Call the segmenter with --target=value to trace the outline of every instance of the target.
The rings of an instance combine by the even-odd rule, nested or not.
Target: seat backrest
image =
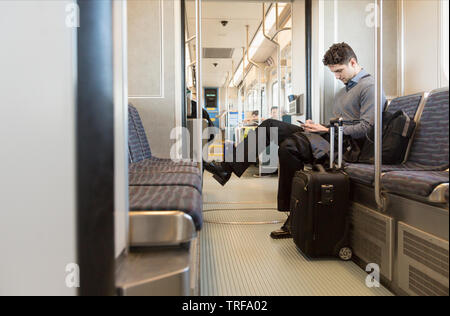
[[[145,159],[144,156],[140,140],[139,139],[135,126],[134,122],[130,113],[128,113],[128,137],[129,159],[129,163],[133,163],[141,161]]]
[[[432,91],[427,99],[416,131],[409,158],[407,163],[413,163],[425,166],[431,166],[436,167],[436,170],[444,170],[448,168],[449,162],[449,90],[446,88]]]
[[[400,110],[404,111],[407,115],[417,123],[420,117],[421,109],[423,108],[425,97],[425,93],[416,94],[398,97],[392,100],[387,109],[387,112],[394,113]],[[408,159],[409,155],[414,138],[413,136],[409,141],[408,145],[403,162],[404,164]]]
[[[150,146],[148,142],[146,133],[144,128],[138,111],[133,105],[129,104],[128,108],[129,122],[129,138],[131,157],[133,162],[137,162],[144,159],[148,159],[152,157]],[[133,143],[134,147],[132,149],[131,144]],[[140,149],[138,146],[139,143]],[[133,139],[130,138],[133,137]]]
[[[387,109],[388,112],[393,113],[398,112],[396,111],[402,110],[412,119],[414,119],[418,110],[420,104],[423,96],[422,92],[418,94],[415,94],[411,95],[398,97],[392,100]]]

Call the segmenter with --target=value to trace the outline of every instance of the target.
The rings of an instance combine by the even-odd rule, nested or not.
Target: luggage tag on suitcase
[[[334,195],[335,189],[334,185],[330,184],[322,184],[320,188],[320,199],[317,203],[324,205],[330,205],[333,203],[334,199]],[[327,172],[323,166],[321,165],[317,165],[313,166],[313,169],[322,173],[326,173]]]
[[[334,185],[322,185],[321,188],[321,199],[320,203],[324,205],[330,205],[333,203],[334,197]]]

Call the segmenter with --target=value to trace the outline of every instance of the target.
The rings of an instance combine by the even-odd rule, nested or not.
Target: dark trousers
[[[302,128],[291,124],[276,120],[270,119],[265,121],[253,131],[250,131],[247,138],[237,146],[234,152],[234,162],[228,164],[236,175],[240,177],[250,165],[252,161],[257,161],[258,156],[271,144],[270,133],[271,128],[278,128],[278,140],[279,148],[278,152],[279,162],[279,177],[278,200],[278,211],[290,211],[291,184],[296,171],[304,169],[304,163],[309,163],[313,161],[311,149],[308,139],[302,133]],[[265,130],[261,128],[265,128],[266,138],[266,143],[262,146],[256,146],[256,150],[252,151],[248,146],[249,139],[254,138],[258,144],[258,134]],[[236,152],[244,152],[244,162],[236,162]]]

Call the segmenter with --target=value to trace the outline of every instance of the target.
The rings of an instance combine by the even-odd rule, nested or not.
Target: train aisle
[[[272,240],[269,235],[271,231],[279,228],[286,219],[286,215],[276,211],[277,177],[257,178],[253,176],[258,170],[250,168],[240,180],[234,176],[224,188],[220,186],[209,173],[205,173],[204,182],[204,227],[200,235],[201,250],[200,283],[202,296],[255,296],[348,295],[393,295],[385,287],[368,288],[365,283],[367,274],[354,263],[335,260],[308,260],[298,251],[291,239]]]

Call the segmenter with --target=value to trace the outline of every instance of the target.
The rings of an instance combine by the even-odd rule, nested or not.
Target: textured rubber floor
[[[277,211],[273,208],[255,208],[251,209],[247,208],[235,209],[218,209],[212,209],[204,210],[204,222],[207,223],[223,224],[238,225],[247,225],[270,224],[281,224],[285,222],[287,218],[286,215]]]
[[[238,203],[251,204],[261,203],[266,204],[276,205],[277,195],[278,177],[253,178],[253,169],[251,169],[239,179],[234,174],[229,182],[224,186],[221,186],[209,173],[205,172],[204,176],[203,199],[205,205],[212,204],[234,204]]]
[[[279,228],[286,218],[286,214],[276,211],[276,201],[277,179],[234,178],[224,187],[216,186],[213,179],[206,177],[204,189],[209,197],[205,206],[204,214],[205,224],[200,236],[200,254],[201,258],[200,273],[201,295],[211,296],[273,296],[282,295],[291,296],[330,295],[334,296],[349,295],[392,295],[385,287],[368,288],[365,281],[367,274],[354,263],[337,260],[312,260],[303,256],[291,239],[274,240],[269,237],[270,232]],[[245,193],[247,187],[251,187],[254,191]],[[259,189],[266,193],[262,195],[257,194]],[[270,223],[278,220],[276,224]]]

